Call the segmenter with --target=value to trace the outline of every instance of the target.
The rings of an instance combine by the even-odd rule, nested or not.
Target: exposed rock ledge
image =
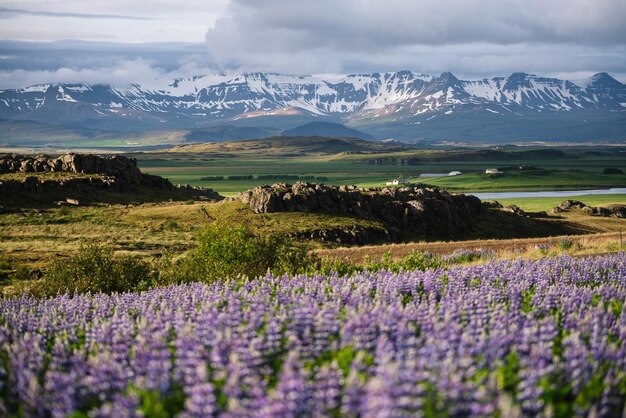
[[[84,192],[102,189],[117,192],[124,192],[129,191],[135,186],[142,186],[172,192],[177,192],[190,196],[219,200],[223,198],[213,190],[185,185],[174,185],[167,179],[157,176],[142,173],[137,166],[136,159],[118,155],[108,157],[104,157],[88,154],[79,154],[69,153],[56,158],[41,155],[33,157],[11,154],[0,155],[0,174],[13,173],[32,173],[32,176],[26,176],[20,180],[13,179],[0,181],[0,194],[15,193],[45,193]],[[81,174],[86,176],[65,178],[52,178],[38,177],[37,173],[56,172]]]
[[[551,211],[554,214],[575,209],[581,209],[585,214],[593,216],[610,217],[626,218],[626,206],[622,205],[618,205],[613,207],[595,207],[589,206],[580,201],[574,200],[565,200],[559,205],[554,207]]]
[[[471,230],[474,222],[481,212],[481,201],[472,195],[452,194],[440,189],[426,188],[359,188],[355,186],[332,186],[302,182],[293,184],[279,183],[269,186],[259,186],[242,193],[237,198],[257,213],[284,212],[309,212],[318,211],[356,216],[360,218],[380,220],[386,225],[427,237],[446,238],[465,234]]]

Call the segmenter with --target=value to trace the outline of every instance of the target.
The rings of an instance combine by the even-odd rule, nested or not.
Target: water
[[[580,190],[572,191],[548,191],[526,192],[496,192],[474,193],[467,193],[473,195],[482,200],[496,199],[519,198],[553,197],[570,197],[588,195],[601,195],[622,194],[626,194],[626,188],[610,188],[608,189]]]

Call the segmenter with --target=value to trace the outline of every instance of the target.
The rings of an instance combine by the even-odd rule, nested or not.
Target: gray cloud
[[[383,2],[375,0],[316,0],[232,0],[226,17],[219,19],[206,35],[207,44],[217,62],[225,68],[232,67],[274,69],[298,72],[339,72],[359,69],[388,69],[392,64],[422,71],[456,70],[462,72],[506,71],[515,61],[519,67],[531,67],[541,71],[573,71],[569,67],[604,68],[609,67],[624,72],[626,65],[624,57],[615,57],[616,52],[623,53],[626,40],[626,2],[619,0],[440,0],[436,1],[390,0]],[[556,57],[562,60],[560,68],[556,68]],[[588,58],[589,54],[596,54],[596,62]]]
[[[0,13],[0,71],[0,89],[44,82],[108,82],[118,85],[137,81],[144,82],[162,76],[192,75],[218,71],[268,71],[298,74],[339,74],[407,69],[435,75],[447,70],[467,79],[506,75],[518,71],[571,79],[581,78],[605,70],[622,81],[626,79],[626,0],[386,0],[211,0],[186,0],[184,4],[171,0],[107,0],[106,4],[81,0],[54,2],[43,0],[5,0]],[[206,43],[200,43],[205,32]]]
[[[175,78],[181,76],[203,74],[217,71],[213,66],[205,44],[177,43],[126,44],[86,41],[32,42],[0,41],[0,88],[12,88],[51,82],[82,82],[111,84],[123,87],[135,82],[149,83],[159,77]]]
[[[7,18],[16,15],[45,16],[48,17],[65,17],[85,19],[116,19],[139,20],[150,20],[150,18],[138,16],[134,16],[110,14],[98,14],[82,13],[60,12],[32,11],[31,10],[7,8],[0,8],[0,18]]]

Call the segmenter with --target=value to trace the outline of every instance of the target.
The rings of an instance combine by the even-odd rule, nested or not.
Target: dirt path
[[[533,249],[539,244],[547,244],[554,248],[561,239],[570,238],[574,244],[580,244],[584,247],[612,240],[619,242],[620,238],[620,232],[609,232],[596,234],[569,236],[561,236],[537,238],[495,240],[483,240],[440,242],[424,242],[401,244],[394,244],[345,248],[327,249],[315,251],[318,256],[333,259],[342,259],[356,261],[360,261],[366,256],[373,258],[381,258],[387,251],[391,253],[392,258],[399,258],[407,255],[413,251],[422,252],[430,252],[436,254],[448,254],[458,250],[486,249],[501,252],[523,252]]]

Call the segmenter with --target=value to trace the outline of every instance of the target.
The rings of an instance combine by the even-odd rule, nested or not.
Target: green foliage
[[[501,389],[516,395],[517,385],[520,377],[518,376],[520,368],[519,355],[515,352],[511,352],[505,357],[503,366],[498,368],[497,373],[498,387]]]
[[[197,247],[191,251],[189,255],[176,266],[178,281],[195,281],[212,282],[219,279],[241,276],[256,277],[264,274],[269,271],[275,274],[292,274],[303,273],[311,261],[305,249],[294,246],[291,241],[283,237],[271,236],[262,237],[253,235],[244,225],[230,225],[224,222],[215,221],[197,233]]]
[[[252,175],[231,175],[226,177],[226,180],[250,180],[254,178],[254,176]]]
[[[33,289],[33,294],[52,295],[65,292],[77,293],[94,292],[100,292],[109,293],[142,290],[151,286],[153,277],[149,264],[131,256],[123,255],[116,255],[111,247],[89,244],[80,247],[77,254],[67,259],[53,261],[43,279]]]
[[[434,269],[442,266],[443,264],[440,258],[428,253],[423,253],[412,251],[410,254],[398,260],[393,260],[390,252],[386,252],[380,260],[373,261],[366,264],[365,269],[371,271],[389,270],[394,272],[419,270],[423,271],[427,269]]]
[[[139,397],[141,402],[141,411],[144,416],[157,418],[161,417],[166,418],[174,416],[183,411],[184,407],[184,395],[181,388],[174,388],[165,398],[162,393],[155,391],[149,391],[145,389],[139,389],[135,390]]]
[[[364,268],[360,266],[341,259],[335,259],[323,258],[316,263],[309,266],[308,269],[307,274],[311,275],[318,274],[327,275],[333,273],[335,273],[340,276],[349,276],[356,273],[362,272]]]
[[[603,170],[603,174],[611,175],[618,174],[624,174],[623,170],[620,169],[615,167],[608,167]]]
[[[31,270],[28,266],[24,265],[19,265],[13,274],[12,277],[13,280],[26,280],[30,279],[29,274]]]
[[[301,177],[298,175],[284,174],[261,174],[263,175],[258,175],[255,177],[259,180],[299,180]]]
[[[573,242],[571,239],[567,238],[561,238],[557,243],[558,248],[563,251],[566,251],[572,248],[574,243]]]
[[[357,264],[338,259],[333,260],[327,259],[318,260],[315,264],[310,265],[306,273],[313,274],[322,274],[327,275],[331,273],[335,273],[341,276],[347,276],[367,270],[373,272],[384,270],[388,270],[394,272],[433,269],[445,266],[441,258],[429,253],[421,253],[413,250],[411,253],[400,259],[394,260],[390,252],[386,252],[382,258],[374,260],[368,257],[364,258],[363,263]]]
[[[28,280],[31,269],[29,266],[23,264],[15,266],[15,265],[5,260],[0,260],[0,284],[9,282],[13,281],[17,281]]]

